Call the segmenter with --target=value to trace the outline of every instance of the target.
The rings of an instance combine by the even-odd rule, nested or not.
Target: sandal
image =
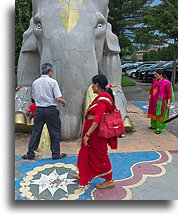
[[[28,154],[26,154],[22,156],[22,159],[27,160],[34,160],[36,158],[34,157],[30,157],[26,155]]]
[[[100,189],[113,188],[115,187],[115,184],[113,180],[109,181],[105,181],[101,183],[97,184],[96,183],[96,188]]]
[[[55,157],[53,158],[54,160],[64,158],[68,155],[66,153],[62,153],[58,156],[60,157]]]
[[[151,126],[149,127],[147,128],[149,129],[155,129],[151,127]]]
[[[160,134],[162,132],[160,131],[156,131],[155,134]]]

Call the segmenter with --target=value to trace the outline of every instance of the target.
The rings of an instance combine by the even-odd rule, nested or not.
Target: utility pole
[[[176,64],[178,61],[178,38],[175,38],[174,41],[174,58],[173,69],[172,73],[171,82],[174,89],[174,87],[176,76]]]

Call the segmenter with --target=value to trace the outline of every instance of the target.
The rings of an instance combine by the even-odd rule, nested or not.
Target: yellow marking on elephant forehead
[[[73,1],[68,0],[70,1],[57,0],[60,2],[58,3],[65,4],[75,4],[79,5],[83,3],[83,0]]]
[[[60,13],[60,17],[65,29],[66,29],[66,30],[69,34],[76,25],[77,25],[79,18],[79,14],[78,9],[74,6],[73,5],[73,4],[77,4],[78,5],[83,3],[83,0],[75,1],[67,1],[59,0],[59,3],[63,4],[67,4],[62,8],[61,7]]]

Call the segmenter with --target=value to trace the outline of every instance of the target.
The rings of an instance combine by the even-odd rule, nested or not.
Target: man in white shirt
[[[42,73],[41,77],[35,80],[32,85],[32,97],[35,101],[37,107],[34,118],[34,126],[32,131],[32,135],[28,146],[28,150],[27,154],[23,155],[22,158],[31,160],[35,158],[35,154],[34,152],[37,148],[39,144],[42,130],[44,124],[46,123],[50,136],[51,142],[51,146],[52,158],[54,159],[58,159],[66,157],[67,155],[63,153],[60,153],[60,144],[61,126],[61,122],[59,116],[59,112],[56,107],[58,102],[62,104],[64,106],[66,105],[66,101],[62,98],[62,95],[58,84],[57,81],[51,78],[53,70],[52,69],[52,65],[49,63],[44,63],[42,66]]]

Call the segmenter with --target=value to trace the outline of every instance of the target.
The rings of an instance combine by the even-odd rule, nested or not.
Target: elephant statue
[[[29,27],[23,34],[23,40],[19,58],[17,71],[18,85],[21,89],[16,94],[16,111],[19,111],[19,107],[23,111],[29,104],[31,97],[26,91],[30,89],[33,81],[41,75],[41,65],[46,62],[53,64],[54,78],[58,81],[62,94],[68,104],[64,109],[59,105],[58,107],[62,124],[61,137],[63,140],[76,138],[81,134],[82,120],[82,108],[84,97],[94,75],[101,73],[106,75],[110,83],[119,86],[115,93],[117,97],[116,104],[121,111],[123,119],[126,115],[126,100],[121,87],[121,78],[122,74],[120,58],[119,56],[120,48],[117,36],[112,33],[111,25],[107,22],[108,14],[108,4],[109,0],[32,0],[33,9]],[[26,104],[22,103],[25,99]],[[23,105],[23,109],[19,106]],[[17,101],[20,100],[21,104]]]

